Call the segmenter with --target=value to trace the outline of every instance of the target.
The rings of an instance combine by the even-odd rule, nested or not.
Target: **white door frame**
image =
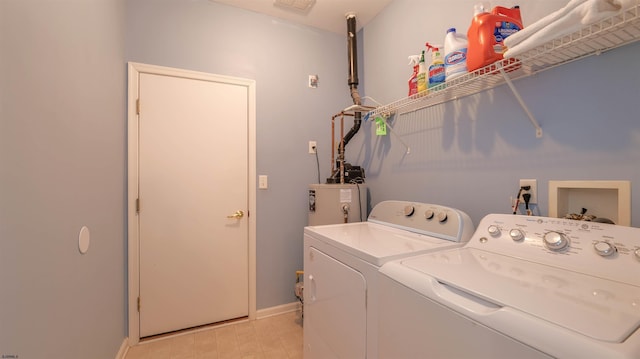
[[[139,226],[136,208],[136,201],[138,197],[138,117],[137,102],[139,91],[139,74],[144,73],[234,84],[247,87],[248,93],[248,193],[249,203],[248,230],[249,284],[249,320],[256,319],[256,117],[255,80],[244,79],[193,71],[129,62],[128,67],[128,176],[127,215],[128,257],[128,331],[129,345],[136,345],[140,339],[140,314],[138,310],[138,298],[140,286],[139,277]]]

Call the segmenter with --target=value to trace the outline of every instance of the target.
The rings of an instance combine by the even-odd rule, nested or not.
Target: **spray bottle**
[[[409,92],[408,95],[409,97],[418,93],[418,77],[420,57],[419,55],[412,55],[408,57],[409,61],[409,65],[413,67],[413,71],[412,75],[408,81]]]
[[[425,51],[423,50],[420,57],[418,69],[417,80],[417,89],[418,93],[422,93],[426,94],[428,87],[428,78],[427,67],[425,64]]]
[[[436,86],[440,85],[444,83],[446,78],[445,75],[445,70],[444,59],[441,50],[442,46],[438,45],[432,45],[426,42],[426,47],[431,50],[432,56],[432,60],[429,66],[428,71],[428,88],[430,89]]]

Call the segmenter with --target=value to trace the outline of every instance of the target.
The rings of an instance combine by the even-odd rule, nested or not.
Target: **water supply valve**
[[[342,203],[342,209],[344,221],[344,223],[346,223],[348,222],[348,218],[350,207],[348,203],[344,203],[343,205]]]

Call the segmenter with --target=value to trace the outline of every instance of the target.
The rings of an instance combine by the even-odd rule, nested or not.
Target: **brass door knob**
[[[227,218],[234,219],[240,219],[244,216],[244,212],[241,210],[237,210],[233,215],[227,216]]]

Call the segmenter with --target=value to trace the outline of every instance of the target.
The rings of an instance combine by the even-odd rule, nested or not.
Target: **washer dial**
[[[564,233],[556,232],[549,232],[544,235],[543,240],[545,246],[549,249],[553,251],[560,251],[570,246],[570,241],[568,237]]]
[[[611,255],[617,252],[617,248],[612,244],[608,242],[604,241],[599,241],[594,244],[594,248],[597,254],[601,256],[606,257]]]
[[[524,239],[525,237],[524,233],[519,229],[511,229],[509,232],[509,236],[515,241],[520,241]]]
[[[492,237],[496,237],[500,236],[501,232],[500,228],[496,225],[490,225],[488,228],[488,232]]]

